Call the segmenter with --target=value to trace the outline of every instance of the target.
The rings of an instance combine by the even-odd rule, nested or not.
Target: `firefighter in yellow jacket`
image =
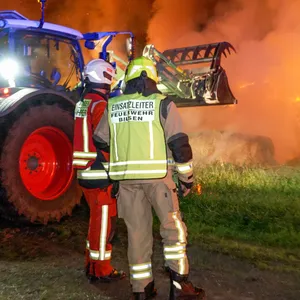
[[[188,281],[189,267],[186,252],[187,237],[186,227],[181,217],[176,190],[176,186],[172,178],[173,168],[178,173],[180,185],[185,197],[192,187],[193,181],[192,152],[187,135],[183,132],[181,119],[173,101],[161,94],[156,85],[158,80],[156,67],[150,60],[144,57],[134,59],[128,66],[125,75],[126,88],[123,95],[109,99],[107,108],[101,120],[94,133],[94,137],[104,148],[110,145],[110,152],[109,175],[112,180],[120,181],[118,197],[118,215],[126,222],[128,233],[128,253],[130,276],[133,292],[133,299],[150,299],[156,295],[152,273],[151,259],[153,243],[152,232],[152,206],[161,222],[160,232],[163,239],[165,263],[170,271],[171,286],[169,299],[205,299],[205,292]]]

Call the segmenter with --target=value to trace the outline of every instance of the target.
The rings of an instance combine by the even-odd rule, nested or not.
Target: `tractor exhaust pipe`
[[[38,0],[38,1],[41,5],[41,17],[40,22],[38,28],[41,29],[43,27],[44,23],[44,15],[45,5],[47,0]]]

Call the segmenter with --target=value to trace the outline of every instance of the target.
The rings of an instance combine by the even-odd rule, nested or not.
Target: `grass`
[[[199,168],[195,171],[196,177],[195,181],[201,185],[202,189],[201,195],[193,194],[181,200],[181,208],[188,230],[190,242],[210,250],[222,252],[237,257],[246,258],[258,266],[266,268],[300,271],[300,169],[289,167],[284,167],[268,169],[260,168],[238,167],[216,164],[203,168]]]

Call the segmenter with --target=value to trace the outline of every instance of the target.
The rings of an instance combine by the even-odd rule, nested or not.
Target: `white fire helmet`
[[[114,78],[115,78],[116,74],[115,70],[111,64],[107,62],[102,59],[94,59],[89,62],[85,65],[83,73],[84,79],[88,78],[91,83],[100,84],[106,84],[111,85]]]

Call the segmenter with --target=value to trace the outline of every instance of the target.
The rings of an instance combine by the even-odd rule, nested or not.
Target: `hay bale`
[[[297,156],[292,159],[286,162],[286,165],[292,167],[300,167],[300,157],[298,156]]]
[[[269,137],[248,135],[239,133],[216,131],[204,131],[189,135],[191,145],[193,149],[194,159],[195,164],[208,164],[217,162],[230,163],[237,165],[275,165],[276,163],[274,156],[274,146],[272,141]]]

